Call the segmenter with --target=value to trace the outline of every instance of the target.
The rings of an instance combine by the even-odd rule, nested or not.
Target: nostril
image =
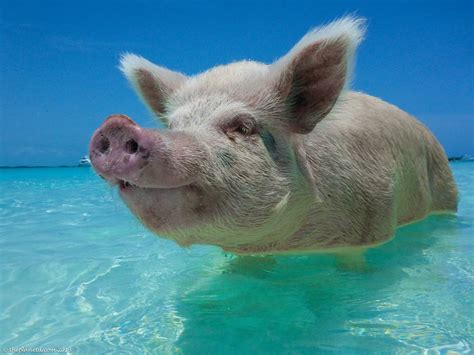
[[[103,136],[102,136],[98,142],[97,145],[97,149],[100,153],[104,153],[108,150],[110,146],[110,142],[108,138]]]
[[[137,152],[139,147],[138,143],[133,139],[131,139],[126,142],[125,147],[126,152],[130,154],[133,154]]]

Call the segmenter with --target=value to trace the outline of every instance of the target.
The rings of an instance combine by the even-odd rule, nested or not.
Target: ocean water
[[[391,242],[367,252],[367,265],[362,268],[341,268],[331,255],[280,256],[276,257],[235,257],[210,246],[196,246],[189,249],[180,248],[172,242],[160,239],[145,230],[127,210],[116,193],[86,168],[2,169],[0,173],[0,349],[12,351],[21,347],[69,348],[73,354],[118,353],[243,354],[313,354],[318,352],[361,353],[472,353],[474,345],[473,321],[474,317],[474,163],[452,163],[460,191],[461,201],[458,216],[433,216],[420,223],[401,228]]]

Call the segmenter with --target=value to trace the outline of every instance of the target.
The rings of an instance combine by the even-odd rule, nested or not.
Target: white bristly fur
[[[174,165],[166,167],[197,177],[195,185],[171,189],[139,189],[125,197],[129,206],[147,226],[162,236],[175,240],[183,246],[198,243],[212,244],[237,253],[271,253],[306,252],[344,247],[365,247],[382,243],[390,238],[398,226],[420,219],[433,212],[457,210],[457,190],[442,147],[426,127],[398,108],[374,97],[349,91],[347,87],[356,49],[365,34],[364,19],[346,17],[308,32],[285,56],[271,64],[243,61],[215,67],[203,73],[189,77],[156,65],[139,56],[127,54],[122,57],[120,68],[148,106],[169,125],[170,130],[163,133],[161,149],[172,159]],[[253,118],[257,126],[254,134],[247,136],[237,134],[227,128],[239,117]],[[143,170],[158,169],[151,161]],[[179,133],[179,144],[172,142],[175,133]]]

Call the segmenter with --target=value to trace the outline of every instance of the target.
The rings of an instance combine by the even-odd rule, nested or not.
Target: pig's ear
[[[163,115],[166,110],[166,103],[171,93],[182,85],[186,81],[187,77],[183,74],[165,68],[154,64],[142,57],[132,54],[124,54],[121,59],[119,68],[125,75],[136,91],[145,103],[151,110],[154,114],[164,121],[166,121]]]
[[[300,40],[290,52],[272,65],[272,74],[275,75],[277,94],[283,101],[287,108],[289,115],[288,127],[292,132],[305,134],[311,132],[317,123],[329,113],[349,79],[349,73],[351,68],[355,50],[364,35],[364,20],[346,17],[323,27],[317,28],[309,33]]]

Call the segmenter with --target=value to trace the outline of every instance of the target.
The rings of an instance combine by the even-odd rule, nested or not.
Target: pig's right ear
[[[121,59],[119,68],[123,72],[138,94],[155,115],[161,119],[163,123],[167,124],[164,114],[166,110],[166,102],[173,91],[177,89],[186,81],[187,77],[183,74],[159,66],[154,64],[142,57],[132,54],[124,54]]]
[[[322,27],[315,29],[302,38],[289,53],[273,64],[271,68],[275,79],[277,94],[286,108],[288,120],[286,124],[291,132],[305,134],[311,132],[317,123],[327,115],[334,105],[343,89],[348,81],[355,50],[364,35],[364,20],[350,17],[346,17]]]

